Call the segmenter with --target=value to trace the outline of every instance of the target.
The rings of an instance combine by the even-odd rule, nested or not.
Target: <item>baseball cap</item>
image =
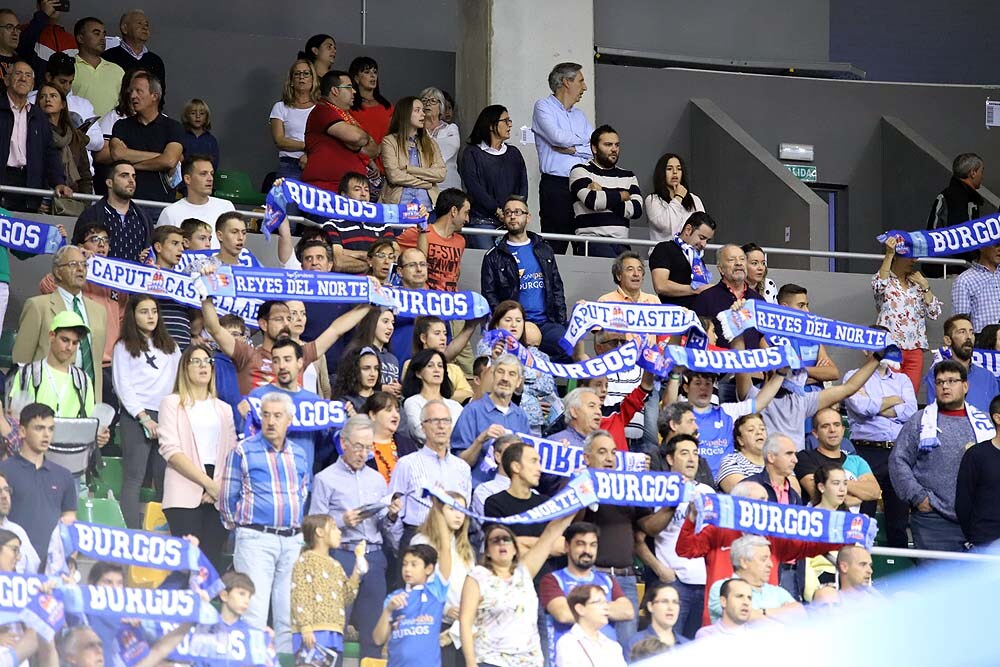
[[[90,329],[85,323],[80,315],[72,311],[65,310],[56,314],[51,323],[50,331],[54,332],[60,329],[74,329],[83,330],[84,333],[90,333]]]

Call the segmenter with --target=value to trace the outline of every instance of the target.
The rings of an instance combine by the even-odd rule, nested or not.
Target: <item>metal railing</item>
[[[1000,555],[980,553],[958,552],[951,552],[883,547],[874,547],[870,550],[872,555],[918,559],[946,560],[970,562],[1000,562]]]
[[[793,248],[765,247],[761,249],[769,255],[780,256],[854,260],[865,260],[882,261],[883,254],[833,251]],[[550,233],[540,233],[545,240],[568,241],[583,244],[585,254],[589,253],[589,244],[627,244],[633,246],[653,248],[658,242],[645,239],[620,239],[566,234]],[[46,197],[55,197],[55,191],[15,186],[0,185],[0,192]],[[945,265],[945,277],[949,266],[967,266],[964,260],[941,258],[921,258],[921,263]],[[474,228],[462,229],[463,236],[467,234],[499,237],[505,235],[506,231]],[[139,206],[153,208],[164,208],[172,202],[167,202],[133,199],[134,203]],[[299,216],[287,216],[291,222],[304,224],[308,226],[320,226],[315,221]],[[74,193],[72,199],[84,201],[99,201],[101,196],[78,193]],[[238,210],[248,218],[263,219],[263,212],[243,209]],[[707,244],[706,249],[717,250],[724,246],[720,244]],[[390,223],[386,226],[404,229],[410,225]]]

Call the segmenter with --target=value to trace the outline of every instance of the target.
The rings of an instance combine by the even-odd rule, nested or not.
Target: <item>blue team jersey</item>
[[[448,584],[436,571],[426,584],[409,590],[397,589],[388,595],[384,604],[396,595],[403,592],[407,592],[407,602],[404,607],[392,612],[390,623],[391,632],[388,642],[388,667],[411,667],[417,665],[424,667],[441,667],[441,652],[439,640],[440,628],[448,591]]]
[[[741,416],[753,413],[756,407],[755,400],[751,398],[737,403],[727,403],[720,406],[712,406],[704,411],[694,408],[694,415],[698,426],[699,456],[707,462],[714,478],[717,473],[723,457],[734,451],[733,427],[735,419]]]
[[[530,242],[520,245],[516,245],[508,241],[508,247],[518,264],[519,282],[519,300],[525,312],[526,319],[530,321],[544,321],[546,316],[545,292],[543,275],[541,267],[534,253]]]
[[[581,585],[591,584],[599,586],[604,592],[609,602],[612,601],[612,591],[614,587],[614,582],[610,574],[592,570],[590,578],[577,578],[570,574],[567,569],[563,569],[552,571],[551,575],[557,582],[564,595],[568,596],[571,591]],[[555,620],[550,614],[546,613],[548,644],[547,648],[550,665],[556,665],[556,648],[558,640],[571,629],[573,624],[561,623]],[[602,627],[601,632],[611,639],[617,641],[616,630],[612,621]]]

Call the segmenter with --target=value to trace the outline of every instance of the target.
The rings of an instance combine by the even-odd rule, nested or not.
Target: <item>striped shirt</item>
[[[392,230],[384,224],[371,224],[364,222],[330,219],[322,227],[326,233],[328,242],[332,245],[339,245],[348,250],[355,250],[366,251],[380,238],[394,239],[394,235]]]
[[[577,234],[627,239],[630,220],[641,218],[643,211],[643,201],[637,178],[633,172],[615,166],[608,169],[598,166],[594,161],[574,166],[569,175],[569,187],[575,200],[573,206]],[[593,190],[588,187],[592,182],[601,185],[601,190]],[[621,191],[628,191],[629,197],[623,201],[621,197]]]
[[[281,450],[276,450],[264,437],[261,432],[237,444],[227,457],[221,485],[219,508],[223,523],[230,530],[238,526],[258,525],[276,528],[291,528],[301,526],[308,489],[309,470],[304,451],[287,440]]]
[[[394,468],[389,485],[390,495],[403,494],[405,498],[401,516],[405,524],[412,526],[419,526],[427,516],[430,502],[421,497],[421,489],[426,486],[461,493],[468,503],[472,492],[471,469],[465,461],[449,452],[443,459],[432,448],[425,446],[415,452],[401,457]]]
[[[974,330],[979,333],[986,325],[1000,323],[1000,268],[992,271],[975,261],[955,281],[952,288],[952,314],[965,313],[971,316]]]

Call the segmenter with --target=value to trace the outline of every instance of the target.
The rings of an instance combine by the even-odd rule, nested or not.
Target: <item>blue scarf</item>
[[[208,288],[208,292],[216,296],[262,300],[299,300],[305,302],[338,303],[369,303],[389,307],[395,306],[395,300],[371,277],[312,271],[297,271],[275,268],[228,267],[220,267],[215,273],[197,278]]]
[[[484,317],[490,313],[489,303],[479,292],[465,291],[451,292],[447,291],[421,290],[382,286],[383,291],[392,296],[395,301],[395,308],[399,314],[414,318],[422,316],[435,316],[445,321],[456,320],[468,320]]]
[[[370,223],[413,224],[426,220],[419,212],[419,204],[412,202],[405,204],[379,204],[354,200],[342,196],[295,180],[285,178],[280,185],[272,187],[267,196],[262,231],[267,238],[285,220],[288,203],[294,203],[302,213],[326,218]]]
[[[514,356],[527,368],[531,368],[555,377],[581,379],[601,377],[633,368],[639,360],[638,346],[635,341],[631,341],[609,352],[581,363],[559,364],[535,356],[506,330],[494,329],[486,331],[482,338],[490,349],[500,340],[504,341],[506,351]]]
[[[515,434],[526,443],[531,444],[537,451],[541,460],[541,466],[542,472],[559,476],[568,477],[574,475],[580,469],[585,467],[583,449],[523,433]],[[648,455],[631,452],[616,451],[616,470],[627,472],[644,471],[648,469]],[[493,456],[485,456],[485,460],[493,461]]]
[[[568,353],[572,353],[575,344],[592,330],[596,328],[633,334],[672,335],[685,333],[693,329],[703,334],[697,314],[687,308],[671,305],[662,305],[587,301],[577,304],[574,308],[568,322],[566,333],[560,344]]]
[[[876,239],[881,243],[894,236],[901,241],[896,247],[895,252],[902,257],[945,257],[993,245],[1000,243],[1000,221],[995,214],[947,227],[933,230],[907,232],[893,229],[880,235]]]
[[[641,367],[661,376],[673,365],[681,366],[689,370],[717,374],[740,373],[753,373],[774,370],[787,367],[797,369],[801,367],[801,361],[793,349],[788,346],[746,350],[719,350],[697,349],[665,344],[654,348],[645,347],[638,363]],[[655,359],[659,349],[663,350],[663,360]]]
[[[994,375],[1000,377],[1000,351],[984,349],[974,349],[972,353],[972,363],[989,371]],[[945,359],[951,359],[953,356],[950,347],[942,347],[932,351],[933,359],[932,364],[936,364]]]
[[[310,432],[342,427],[347,422],[346,404],[340,401],[317,400],[293,395],[289,395],[293,402],[296,413],[289,428],[289,432]],[[246,418],[248,434],[259,431],[261,423],[259,415],[261,399],[249,396],[244,398],[251,406]]]
[[[891,361],[901,361],[901,352],[893,343],[889,332],[826,318],[806,312],[757,300],[747,300],[740,310],[727,309],[717,314],[726,338],[731,339],[750,329],[754,329],[768,336],[790,336],[806,341],[855,349],[881,351],[886,350],[885,358]]]
[[[780,504],[721,494],[705,494],[695,498],[697,513],[696,533],[709,525],[751,534],[828,544],[859,544],[870,550],[878,530],[877,522],[866,515],[801,506]]]
[[[212,605],[201,598],[197,592],[189,590],[126,588],[103,586],[68,586],[61,589],[67,612],[92,616],[108,616],[180,623],[216,623],[219,619],[218,613]]]
[[[230,626],[221,621],[216,624],[196,625],[168,657],[167,661],[217,667],[256,667],[264,665],[276,665],[278,661],[272,637],[267,631],[250,626],[242,620]],[[115,645],[125,667],[132,667],[148,655],[151,645],[176,628],[178,624],[167,622],[148,622],[139,627],[123,624],[116,635]]]
[[[0,246],[19,252],[33,254],[52,254],[67,242],[56,226],[34,221],[0,215]]]
[[[217,255],[220,250],[214,249],[206,249],[202,250],[187,250],[182,253],[180,260],[174,270],[186,273],[192,267]],[[249,248],[243,248],[238,257],[239,266],[247,268],[254,268],[262,266],[262,265]],[[155,263],[155,253],[151,253],[150,256]]]
[[[818,359],[820,345],[817,343],[811,343],[794,337],[777,335],[771,335],[767,337],[768,343],[773,346],[778,347],[785,345],[791,347],[798,356],[803,367],[808,367],[815,366]]]
[[[20,620],[28,627],[33,629],[48,641],[52,641],[56,633],[65,625],[66,617],[61,591],[56,590],[51,594],[37,594],[33,596],[28,604],[21,613]]]
[[[675,233],[674,241],[680,248],[683,254],[688,261],[691,267],[692,278],[691,285],[695,288],[706,285],[710,285],[713,279],[712,274],[703,261],[703,251],[699,251],[689,244],[681,240],[680,236]]]
[[[60,522],[53,533],[48,552],[47,573],[53,575],[68,574],[67,558],[74,552],[94,560],[126,565],[134,565],[164,570],[192,573],[191,587],[204,589],[212,598],[223,589],[223,585],[214,567],[201,550],[182,538],[136,530],[114,528],[78,521],[68,525]]]
[[[49,578],[44,576],[26,575],[9,572],[0,572],[0,625],[4,625],[22,620],[22,610],[26,609],[31,601],[37,597],[42,586]]]

